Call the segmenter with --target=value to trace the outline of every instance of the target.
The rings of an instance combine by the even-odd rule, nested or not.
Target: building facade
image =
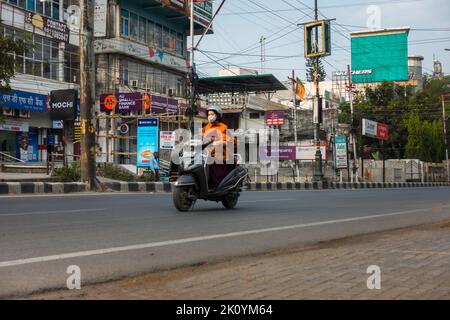
[[[19,159],[26,162],[41,162],[47,160],[47,153],[48,139],[53,145],[54,152],[63,153],[63,141],[67,142],[65,148],[66,152],[72,154],[77,152],[78,147],[75,139],[74,144],[74,121],[65,123],[51,121],[47,106],[51,90],[68,89],[78,89],[79,77],[79,69],[78,38],[72,27],[68,22],[69,16],[67,9],[72,4],[68,0],[50,0],[46,1],[32,0],[1,0],[0,5],[0,31],[3,36],[18,39],[28,37],[30,46],[26,54],[22,56],[14,56],[17,64],[15,77],[11,81],[11,91],[0,93],[0,101],[3,111],[3,120],[0,124],[0,152],[8,156],[9,160]]]
[[[185,0],[131,0],[123,1],[107,1],[107,8],[100,19],[95,45],[97,80],[96,84],[98,119],[98,162],[113,162],[127,164],[135,164],[136,140],[136,119],[144,114],[161,116],[161,127],[165,130],[173,129],[179,125],[183,113],[182,106],[186,104],[187,73],[189,69],[189,59],[187,41],[189,33],[189,2]],[[209,2],[195,3],[194,26],[196,34],[202,34],[212,18],[212,4]],[[115,96],[118,102],[113,112],[105,107],[105,97]],[[116,130],[125,124],[129,127],[126,133],[121,133]],[[146,112],[143,102],[145,95],[150,106]]]

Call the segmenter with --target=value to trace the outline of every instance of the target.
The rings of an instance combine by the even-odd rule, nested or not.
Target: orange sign
[[[143,96],[143,105],[145,110],[150,110],[151,106],[151,97],[149,95],[145,94]]]
[[[117,103],[117,98],[113,95],[109,95],[104,99],[103,103],[106,109],[111,110],[112,110],[116,107]]]

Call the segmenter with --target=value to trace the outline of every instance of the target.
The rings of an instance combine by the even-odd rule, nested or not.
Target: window
[[[135,14],[134,13],[130,13],[130,25],[129,29],[130,33],[130,37],[135,40],[138,40],[138,35],[139,31],[138,26],[138,16]]]
[[[170,49],[170,32],[168,28],[166,27],[164,27],[163,30],[163,44],[162,48],[166,49]]]
[[[121,31],[122,35],[129,37],[129,12],[126,10],[122,9],[121,12]]]
[[[170,51],[175,53],[177,48],[177,32],[172,30],[170,32]]]
[[[249,115],[249,118],[252,119],[258,119],[260,118],[260,114],[258,113],[251,112]]]
[[[53,19],[58,20],[59,20],[60,8],[59,0],[53,0],[52,5],[52,15]]]
[[[177,44],[176,53],[181,56],[184,56],[184,43],[183,38],[184,40],[183,34],[179,33],[177,35]]]
[[[185,78],[184,76],[171,73],[149,66],[147,64],[135,61],[127,58],[122,58],[120,64],[120,83],[126,86],[130,84],[130,80],[137,80],[142,88],[148,88],[152,93],[159,94],[167,94],[167,89],[172,89],[173,95],[176,97],[183,97],[185,85]]]
[[[150,45],[154,45],[155,41],[154,38],[154,23],[152,21],[148,20],[147,23],[147,43]]]
[[[155,24],[155,34],[154,32],[155,40],[155,46],[161,48],[162,48],[162,26],[159,24]]]
[[[147,20],[147,19],[143,17],[139,17],[139,41],[146,43],[146,34],[147,26],[146,28]]]
[[[185,43],[184,39],[185,37],[183,33],[178,32],[160,24],[154,22],[144,17],[124,9],[121,9],[121,18],[120,23],[121,35],[125,36],[150,46],[164,49],[180,56],[184,57],[185,49],[184,50]]]

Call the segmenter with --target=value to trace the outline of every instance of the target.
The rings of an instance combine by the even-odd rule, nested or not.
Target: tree
[[[315,58],[307,58],[306,61],[306,75],[307,81],[312,82],[314,82],[315,61]],[[326,73],[322,62],[319,58],[318,68],[319,70],[319,82],[325,81],[326,77]]]
[[[442,122],[435,120],[431,122],[427,120],[420,120],[419,114],[414,114],[404,121],[408,132],[408,141],[406,147],[406,158],[419,159],[426,162],[432,162],[439,163],[443,161],[444,157],[444,139],[442,133],[443,131]]]
[[[2,34],[0,34],[0,94],[6,91],[10,90],[10,80],[14,77],[16,69],[17,62],[14,55],[19,55],[23,56],[27,51],[29,35],[27,35],[21,39],[14,39],[10,37],[6,37]],[[0,120],[3,116],[2,107],[0,104]]]

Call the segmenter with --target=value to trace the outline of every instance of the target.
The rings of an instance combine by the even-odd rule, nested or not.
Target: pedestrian
[[[154,152],[153,155],[152,160],[151,158],[150,163],[149,170],[151,170],[154,176],[154,181],[159,181],[159,172],[160,168],[159,163],[159,156],[158,152]]]

